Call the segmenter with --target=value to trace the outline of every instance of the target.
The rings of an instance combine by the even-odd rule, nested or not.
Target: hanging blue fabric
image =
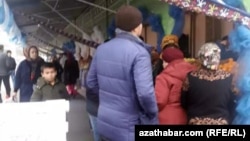
[[[75,43],[72,39],[71,41],[67,42],[64,43],[62,48],[64,48],[62,49],[66,52],[69,52],[73,54],[75,53]]]
[[[4,0],[0,0],[0,24],[2,24],[4,22],[5,18],[5,13]]]
[[[239,125],[250,124],[250,76],[249,72],[250,68],[250,61],[249,63],[250,55],[250,29],[247,27],[239,23],[235,23],[234,25],[234,29],[230,32],[229,36],[230,48],[234,51],[239,53],[239,57],[238,62],[239,65],[238,72],[241,72],[238,77],[237,80],[237,88],[239,89],[241,97],[239,97],[239,99],[237,103],[236,112],[236,116],[234,120],[233,119],[233,124]],[[243,5],[241,0],[224,0],[225,3],[235,8],[239,8],[243,11],[245,9],[241,6]]]
[[[164,31],[163,27],[161,23],[161,19],[160,16],[159,16],[155,14],[149,14],[148,18],[146,20],[147,23],[151,26],[153,31],[157,33],[157,51],[160,52],[161,52],[161,45],[162,39],[164,36]]]
[[[244,5],[242,2],[242,0],[223,0],[223,2],[224,2],[228,5],[233,6],[231,7],[237,8],[243,10],[245,10]]]
[[[182,35],[185,24],[185,14],[184,10],[178,7],[173,5],[169,5],[169,14],[175,21],[174,27],[173,28],[171,34],[175,35],[179,37]]]
[[[143,19],[144,23],[150,15],[150,13],[148,9],[144,7],[138,7],[138,8],[142,14]]]
[[[5,30],[8,34],[9,34],[11,27],[15,25],[14,22],[15,24],[14,17],[13,13],[10,13],[9,17],[9,21],[7,26]]]
[[[115,37],[115,32],[116,26],[115,25],[115,21],[114,18],[111,22],[111,23],[108,28],[107,30],[108,38],[112,39],[113,38]]]

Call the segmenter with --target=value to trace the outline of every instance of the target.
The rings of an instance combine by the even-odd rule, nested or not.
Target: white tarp
[[[40,102],[18,103],[14,103],[0,104],[0,116],[1,114],[0,123],[0,141],[67,141],[68,123],[66,119],[66,114],[69,110],[69,102],[65,100],[54,100],[52,101]]]

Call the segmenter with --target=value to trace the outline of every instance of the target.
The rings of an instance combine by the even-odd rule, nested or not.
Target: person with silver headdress
[[[199,59],[201,63],[201,67],[197,70],[193,71],[188,74],[186,79],[183,85],[181,99],[182,106],[186,109],[187,113],[188,120],[188,124],[195,125],[226,125],[230,124],[233,117],[234,105],[234,95],[232,87],[233,78],[232,74],[219,69],[220,59],[220,48],[214,43],[205,43],[200,49],[198,55]]]

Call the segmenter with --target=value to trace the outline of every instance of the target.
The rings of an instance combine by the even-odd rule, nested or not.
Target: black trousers
[[[2,81],[3,81],[6,91],[6,95],[10,96],[10,91],[11,91],[9,79],[10,76],[8,75],[4,76],[0,76],[0,89],[1,87]]]

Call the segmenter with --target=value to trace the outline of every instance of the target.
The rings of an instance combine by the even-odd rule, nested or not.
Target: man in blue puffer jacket
[[[97,129],[102,138],[109,141],[134,141],[134,132],[135,128],[134,125],[143,124],[158,124],[158,120],[157,116],[158,111],[154,91],[152,75],[152,68],[150,54],[151,47],[143,42],[139,37],[142,31],[142,15],[139,10],[131,6],[122,6],[117,12],[115,19],[117,29],[117,33],[115,38],[99,46],[94,57],[88,73],[86,82],[89,89],[99,89],[99,98],[100,102],[98,111],[97,122]]]

